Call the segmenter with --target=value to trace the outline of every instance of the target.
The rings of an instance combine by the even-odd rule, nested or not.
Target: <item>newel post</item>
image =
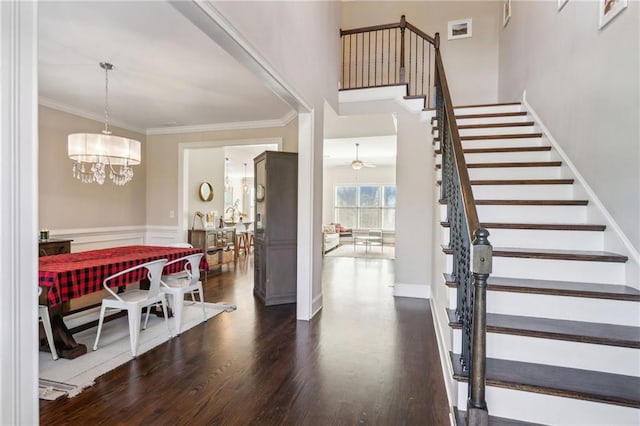
[[[400,83],[405,83],[405,36],[406,22],[405,15],[402,14],[400,22],[400,30],[401,34],[400,43],[400,68],[399,73]]]
[[[471,343],[472,348],[471,355],[471,367],[469,383],[470,389],[467,410],[467,425],[472,426],[488,426],[488,410],[485,398],[486,361],[486,292],[487,280],[492,270],[492,247],[488,240],[489,233],[486,229],[480,228],[475,233],[475,240],[473,244],[472,261],[472,269],[474,280],[473,309],[473,317]]]
[[[436,32],[435,35],[434,47],[435,49],[439,49],[440,43],[440,37],[439,32]]]

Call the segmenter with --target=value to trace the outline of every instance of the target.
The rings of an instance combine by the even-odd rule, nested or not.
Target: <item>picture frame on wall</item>
[[[569,0],[557,0],[557,4],[558,10],[559,11],[563,8],[568,1]]]
[[[606,26],[609,22],[623,10],[627,8],[628,0],[599,0],[599,30]]]
[[[511,17],[511,0],[503,0],[503,26],[507,27],[506,26],[509,21]]]
[[[452,40],[472,37],[472,18],[462,19],[463,20],[449,21],[448,24],[448,40]]]

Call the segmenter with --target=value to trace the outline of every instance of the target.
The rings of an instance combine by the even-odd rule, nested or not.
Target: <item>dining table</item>
[[[202,253],[202,249],[175,247],[139,245],[133,245],[40,257],[39,261],[38,285],[43,289],[40,302],[48,304],[56,348],[60,357],[70,359],[75,358],[86,353],[86,346],[76,342],[63,320],[63,303],[102,290],[104,281],[107,277],[132,267],[159,259],[165,259],[169,262],[191,254]],[[111,280],[110,286],[124,289],[127,285],[138,282],[143,286],[148,283],[145,269],[139,269]],[[163,275],[176,273],[184,270],[184,263],[178,262],[164,268]],[[200,270],[208,270],[207,258],[203,256],[200,265]],[[46,345],[41,345],[42,350],[46,350]]]

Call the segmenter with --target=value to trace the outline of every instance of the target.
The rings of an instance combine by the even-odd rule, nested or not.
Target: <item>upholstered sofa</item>
[[[339,246],[340,238],[340,234],[333,225],[327,225],[323,227],[323,253],[326,253],[331,250]]]

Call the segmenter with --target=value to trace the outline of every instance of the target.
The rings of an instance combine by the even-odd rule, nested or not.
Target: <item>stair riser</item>
[[[496,168],[469,168],[468,171],[470,179],[475,180],[504,179],[556,179],[561,178],[561,167],[514,167],[502,168],[498,167]],[[438,168],[437,178],[441,181],[441,170]]]
[[[603,249],[603,245],[604,233],[596,231],[572,231],[538,230],[504,229],[495,229],[489,228],[489,240],[494,247],[509,247],[566,250],[587,250],[598,251]],[[449,239],[449,228],[442,228],[442,243],[448,245]]]
[[[516,390],[487,386],[486,391],[486,399],[489,411],[494,416],[508,418],[537,423],[562,426],[591,425],[640,425],[640,410],[622,406],[601,403]],[[458,387],[458,407],[467,407],[467,383],[459,382]]]
[[[401,104],[409,111],[415,113],[421,113],[425,105],[425,103],[424,99],[403,99]]]
[[[479,163],[502,162],[522,162],[545,161],[551,161],[551,151],[527,151],[525,152],[516,152],[494,153],[468,153],[464,155],[466,163]],[[439,156],[436,160],[440,161]]]
[[[479,218],[483,222],[509,222],[538,223],[555,223],[582,224],[586,223],[586,206],[518,206],[496,205],[478,205],[477,208]],[[446,205],[441,206],[441,220],[446,220]]]
[[[456,107],[453,112],[457,115],[478,114],[489,114],[511,112],[520,112],[524,110],[521,104],[517,104],[513,105],[496,105],[469,107]]]
[[[500,257],[493,255],[493,270],[492,274],[496,276],[529,279],[568,281],[578,281],[590,283],[601,283],[624,284],[625,268],[625,263],[542,259]],[[447,255],[446,263],[447,271],[452,271],[452,255]]]
[[[499,134],[521,134],[538,133],[541,131],[534,125],[530,125],[528,126],[521,126],[499,127],[475,128],[460,128],[459,131],[460,136],[492,135]],[[432,128],[432,134],[437,137],[439,134],[438,130],[433,130]]]
[[[574,368],[635,376],[640,375],[640,349],[620,347],[532,337],[517,335],[488,332],[487,337],[487,358],[505,359],[525,362]],[[453,353],[461,353],[461,329],[453,329]]]
[[[550,184],[548,185],[472,185],[473,194],[476,199],[499,199],[501,200],[526,198],[524,199],[546,200],[550,199],[565,200],[569,200],[573,199],[573,185],[557,184]],[[481,220],[485,220],[482,216]]]
[[[640,326],[640,305],[636,302],[616,300],[562,296],[541,294],[521,293],[488,290],[487,295],[487,312],[491,313],[579,321],[634,326]],[[449,309],[455,309],[457,289],[448,287]]]
[[[517,116],[507,116],[491,117],[469,118],[461,119],[457,119],[457,124],[460,125],[483,124],[498,123],[507,123],[516,122],[531,121],[531,118],[526,115],[519,115]]]
[[[547,146],[549,144],[542,138],[517,138],[515,139],[486,139],[463,140],[461,141],[463,149],[488,148],[500,148],[523,147],[541,146],[543,145]]]

